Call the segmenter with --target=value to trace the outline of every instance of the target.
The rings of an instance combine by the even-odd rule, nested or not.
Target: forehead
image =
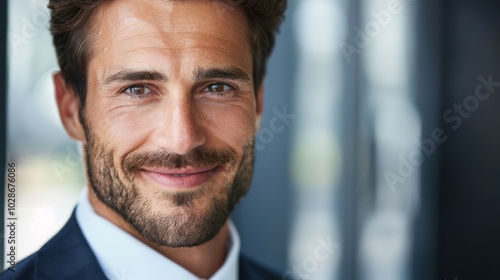
[[[111,64],[127,62],[133,64],[138,61],[153,56],[169,56],[170,59],[175,56],[180,59],[184,56],[190,56],[195,53],[206,57],[207,61],[223,58],[232,63],[246,64],[251,63],[251,56],[248,21],[242,8],[229,5],[226,1],[203,0],[178,1],[160,0],[116,0],[107,2],[98,9],[93,20],[90,36],[91,41],[91,60],[98,57]]]

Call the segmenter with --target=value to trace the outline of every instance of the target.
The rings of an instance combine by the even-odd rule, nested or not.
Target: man
[[[266,61],[274,44],[274,35],[282,19],[287,0],[228,1],[198,0],[50,0],[51,30],[61,71],[54,75],[56,98],[62,123],[70,136],[83,144],[88,182],[88,189],[65,227],[37,252],[18,264],[13,271],[4,271],[3,276],[8,279],[280,279],[280,276],[240,255],[238,234],[227,217],[247,191],[251,181],[253,165],[253,142],[261,118],[263,106],[263,79]]]

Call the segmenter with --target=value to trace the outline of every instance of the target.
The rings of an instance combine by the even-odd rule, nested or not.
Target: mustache
[[[234,165],[237,161],[237,156],[235,151],[230,148],[212,149],[208,149],[199,147],[194,149],[187,154],[183,155],[168,152],[163,150],[140,152],[127,155],[123,161],[123,169],[127,175],[133,174],[145,167],[154,168],[179,169],[187,167],[202,168],[229,163]]]

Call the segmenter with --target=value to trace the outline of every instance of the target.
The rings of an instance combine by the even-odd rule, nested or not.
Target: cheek
[[[155,111],[144,108],[121,108],[119,109],[111,110],[94,120],[96,131],[107,146],[113,149],[117,155],[124,155],[138,149],[145,143],[147,138],[153,129],[151,126],[159,121],[155,115]]]
[[[256,131],[255,123],[256,119],[256,115],[254,110],[248,106],[242,106],[234,105],[232,106],[225,106],[221,108],[213,108],[205,111],[203,117],[205,120],[205,127],[211,138],[216,139],[217,142],[222,142],[230,145],[234,145],[239,147],[247,144],[249,140],[253,139]]]

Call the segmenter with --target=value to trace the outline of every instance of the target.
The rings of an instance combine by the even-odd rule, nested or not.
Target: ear
[[[257,92],[256,97],[256,130],[257,132],[260,128],[264,107],[264,80],[260,85]]]
[[[78,141],[85,141],[85,135],[83,127],[79,119],[79,109],[80,101],[78,96],[72,88],[68,88],[64,79],[60,71],[53,74],[53,79],[55,90],[56,100],[61,121],[66,131],[70,137]]]

